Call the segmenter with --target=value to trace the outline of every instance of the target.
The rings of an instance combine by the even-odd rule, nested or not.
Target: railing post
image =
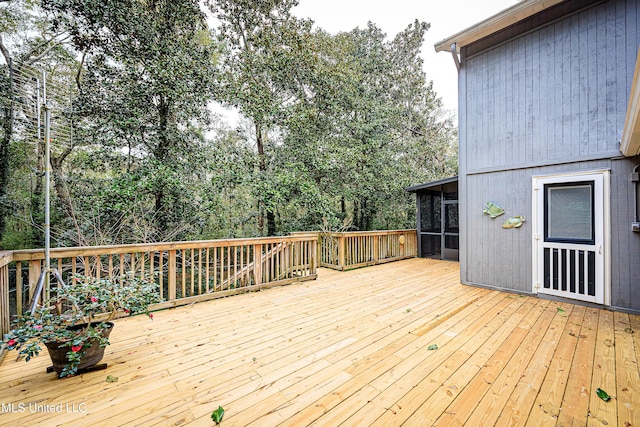
[[[344,233],[340,233],[338,237],[338,268],[342,270],[345,269],[346,265],[346,246],[345,248],[346,241]]]
[[[316,233],[316,251],[314,256],[315,262],[316,260],[315,267],[316,269],[319,268],[322,261],[321,259],[322,255],[322,246],[321,233]]]
[[[418,256],[418,247],[417,234],[417,230],[413,230],[408,233],[407,240],[411,242],[410,247],[410,253],[408,253],[408,255],[413,256]]]
[[[9,267],[8,264],[0,267],[0,337],[4,337],[4,334],[8,333],[10,329],[10,318],[9,295]],[[0,359],[1,361],[4,349],[0,347]]]
[[[253,248],[254,254],[254,285],[258,285],[262,283],[262,244],[254,244]]]
[[[376,265],[380,260],[380,240],[385,236],[379,236],[374,234],[372,237],[373,239],[373,260]]]
[[[320,245],[319,234],[316,234],[316,239],[311,246],[312,251],[311,255],[312,259],[310,263],[310,270],[311,268],[310,274],[316,274],[317,269],[319,266],[319,256],[318,256],[320,249]]]
[[[168,296],[167,300],[172,301],[176,299],[176,272],[177,274],[176,265],[176,250],[169,250],[168,253]]]
[[[4,337],[4,334],[8,333],[10,329],[10,300],[9,295],[10,291],[9,272],[9,265],[13,260],[12,253],[0,253],[0,337]],[[1,362],[5,351],[5,347],[0,345],[0,360]],[[16,270],[16,278],[20,275],[17,268]]]

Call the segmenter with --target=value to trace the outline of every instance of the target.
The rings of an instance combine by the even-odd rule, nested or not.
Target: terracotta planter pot
[[[101,361],[104,355],[105,347],[100,347],[98,340],[92,340],[83,346],[82,350],[84,354],[78,367],[78,370],[89,368]],[[52,361],[53,366],[52,367],[55,372],[59,374],[62,372],[67,362],[66,356],[67,352],[71,351],[71,347],[63,346],[59,343],[45,343]],[[103,332],[103,336],[108,338],[114,326],[113,322],[105,322],[110,327]],[[75,326],[69,328],[75,330],[82,329],[85,325],[77,325]],[[90,325],[95,326],[101,323],[100,322],[94,322]]]

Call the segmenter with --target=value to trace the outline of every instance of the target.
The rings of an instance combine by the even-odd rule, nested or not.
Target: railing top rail
[[[416,232],[416,229],[400,229],[396,230],[385,230],[365,231],[343,232],[319,232],[320,235],[335,237],[343,237],[360,236],[381,235],[402,234],[410,232]]]
[[[188,249],[195,249],[216,247],[237,246],[252,244],[262,244],[288,242],[308,241],[317,239],[317,234],[309,233],[286,236],[253,238],[245,238],[210,240],[156,243],[116,245],[85,247],[77,247],[51,248],[51,256],[55,258],[62,258],[80,256],[85,256],[132,253],[158,251]],[[31,250],[22,250],[9,252],[13,261],[25,261],[42,259],[44,255],[43,249],[35,249]],[[1,254],[0,252],[0,262],[2,262]]]
[[[13,261],[13,252],[11,251],[0,251],[0,268],[5,266],[7,265]]]

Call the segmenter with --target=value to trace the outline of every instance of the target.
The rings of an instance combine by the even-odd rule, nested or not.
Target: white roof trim
[[[499,13],[460,32],[441,41],[434,45],[436,52],[447,51],[451,51],[451,45],[455,42],[458,52],[461,47],[474,42],[510,26],[563,1],[564,0],[523,0]]]
[[[627,110],[620,148],[621,153],[627,157],[640,155],[640,68],[640,48],[638,52],[634,74]]]

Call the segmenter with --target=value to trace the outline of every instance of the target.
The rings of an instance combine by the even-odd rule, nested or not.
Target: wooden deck
[[[15,353],[9,352],[0,366],[0,426],[28,425],[213,426],[210,413],[221,405],[226,411],[221,426],[338,426],[440,426],[545,425],[640,426],[640,317],[459,285],[458,264],[419,258],[345,272],[321,269],[317,280],[157,312],[153,321],[140,316],[117,320],[105,358],[109,369],[62,380],[44,372],[49,360],[45,354],[28,363],[13,361]],[[609,392],[613,399],[605,403],[596,394],[597,387]],[[117,382],[105,382],[107,375],[119,378]]]

